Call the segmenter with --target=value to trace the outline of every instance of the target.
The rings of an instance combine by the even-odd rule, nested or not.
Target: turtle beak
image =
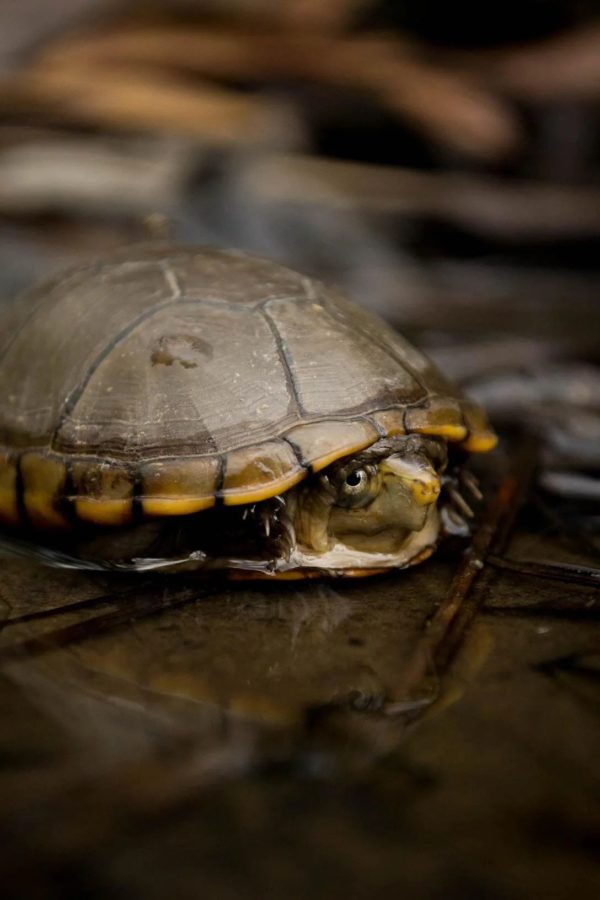
[[[420,506],[428,506],[436,502],[440,494],[441,484],[439,476],[426,458],[420,457],[410,459],[404,458],[399,455],[392,455],[381,461],[379,468],[384,476],[389,473],[402,480],[416,503]]]

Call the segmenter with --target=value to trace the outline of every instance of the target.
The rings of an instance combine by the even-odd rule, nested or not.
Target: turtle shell
[[[238,252],[202,248],[158,247],[141,249],[68,272],[16,300],[0,320],[0,519],[7,525],[62,529],[80,521],[117,526],[145,517],[188,515],[220,502],[246,505],[284,492],[307,475],[386,436],[412,432],[443,437],[473,451],[486,451],[496,442],[480,410],[462,397],[424,356],[380,320],[314,280],[279,265]]]

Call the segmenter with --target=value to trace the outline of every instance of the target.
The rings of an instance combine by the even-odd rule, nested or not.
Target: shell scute
[[[125,525],[133,519],[134,480],[130,468],[115,462],[107,463],[99,459],[76,460],[71,463],[71,478],[73,493],[68,499],[74,503],[77,516],[84,521],[101,525]]]
[[[226,506],[257,502],[287,490],[306,476],[306,471],[297,458],[291,446],[284,441],[278,440],[231,451],[226,457],[223,484],[220,492]]]
[[[338,459],[360,451],[378,439],[379,433],[376,427],[367,420],[354,420],[340,421],[330,420],[303,424],[286,433],[286,437],[296,449],[304,465],[309,467],[316,473]]]
[[[406,430],[404,420],[405,409],[401,408],[390,408],[392,409],[382,410],[372,413],[369,417],[375,424],[378,430],[380,430],[388,437],[405,434]]]
[[[31,316],[6,347],[0,361],[0,396],[9,398],[15,395],[15,373],[20,373],[22,380],[18,387],[18,402],[3,404],[0,432],[4,443],[30,445],[48,442],[56,428],[60,426],[62,414],[78,396],[86,382],[87,375],[104,356],[110,355],[112,346],[122,333],[131,329],[136,321],[158,306],[171,301],[160,266],[156,264],[119,264],[70,279],[66,277],[62,292],[57,288],[42,302],[34,306]],[[29,305],[28,297],[23,297],[25,306]]]
[[[160,310],[121,340],[92,373],[77,403],[63,420],[53,445],[64,452],[78,452],[82,448],[110,456],[142,459],[168,454],[206,454],[229,450],[239,435],[259,440],[271,438],[277,425],[288,416],[293,402],[275,340],[268,324],[250,309],[182,302],[175,307]]]
[[[426,395],[425,390],[406,368],[390,354],[386,348],[378,345],[347,322],[338,320],[325,308],[316,303],[312,304],[285,300],[277,300],[267,303],[268,314],[279,332],[290,366],[302,412],[307,416],[329,416],[358,414],[397,403],[415,402]]]
[[[432,436],[442,437],[451,442],[463,441],[467,435],[467,428],[464,421],[461,405],[453,396],[432,396],[424,406],[420,407],[409,408],[405,411],[404,420],[406,431]]]
[[[251,256],[242,252],[215,248],[198,248],[172,257],[165,261],[180,287],[184,296],[224,301],[237,306],[242,305],[252,307],[264,304],[269,298],[307,295],[307,288],[312,284],[311,280],[292,270],[263,259]]]
[[[469,452],[480,453],[488,452],[496,446],[498,439],[496,434],[490,427],[486,417],[482,409],[472,402],[465,400],[463,403],[463,410],[468,431],[467,436],[463,443],[464,449]]]
[[[23,504],[28,522],[35,527],[64,529],[70,524],[61,509],[61,502],[64,496],[67,473],[65,462],[59,457],[53,457],[41,452],[32,451],[23,453],[19,461],[23,490]]]
[[[161,516],[182,515],[199,512],[214,505],[220,476],[221,464],[218,457],[201,457],[197,458],[165,459],[147,463],[141,467],[142,509],[147,516]]]

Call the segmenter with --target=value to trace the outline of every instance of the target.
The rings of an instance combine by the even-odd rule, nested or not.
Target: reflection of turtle
[[[147,249],[71,272],[21,298],[4,317],[0,357],[0,515],[6,530],[101,560],[153,558],[158,566],[187,558],[187,566],[285,572],[324,570],[347,574],[415,563],[430,553],[440,529],[437,504],[449,444],[475,452],[489,450],[496,441],[479,410],[459,395],[421,354],[376,318],[312,280],[280,266],[236,252],[172,247]]]

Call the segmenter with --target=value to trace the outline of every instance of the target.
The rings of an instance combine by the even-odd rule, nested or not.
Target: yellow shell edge
[[[132,503],[131,498],[113,499],[92,498],[79,496],[75,500],[75,510],[78,517],[87,522],[102,525],[126,525],[132,520]]]
[[[311,462],[311,469],[316,473],[320,471],[339,459],[361,451],[371,445],[375,441],[357,441],[352,444],[331,452]]]
[[[194,498],[160,497],[154,497],[142,498],[142,509],[145,515],[152,517],[190,515],[210,508],[215,505],[216,497],[212,494],[210,497]]]
[[[24,454],[21,460],[24,486],[23,503],[29,519],[35,527],[64,529],[71,525],[58,506],[62,493],[65,462],[59,458],[49,458],[42,453],[32,451]],[[99,525],[118,526],[128,524],[134,518],[132,497],[93,497],[77,494],[66,499],[73,501],[76,514],[81,520]],[[470,432],[462,425],[452,423],[427,425],[421,422],[408,429],[419,433],[442,437],[449,441],[460,443],[466,452],[487,453],[496,446],[498,438],[490,428],[473,428]],[[140,497],[143,514],[148,517],[181,516],[192,514],[211,508],[216,502],[216,495],[190,496],[162,494]],[[286,491],[301,481],[307,474],[306,469],[294,469],[268,483],[247,488],[239,487],[222,490],[223,504],[230,506],[259,502]],[[319,472],[337,460],[361,451],[378,439],[375,422],[391,434],[400,432],[400,421],[378,422],[378,412],[373,412],[373,421],[364,418],[365,434],[307,462],[313,472]],[[8,525],[18,525],[20,520],[17,492],[17,465],[6,451],[0,455],[0,521]],[[319,424],[327,426],[326,420]]]
[[[463,447],[466,451],[474,453],[485,453],[494,449],[498,442],[498,438],[496,434],[490,430],[471,434],[462,444]]]
[[[465,426],[448,424],[446,425],[437,425],[416,427],[410,430],[416,433],[437,437],[442,437],[451,442],[459,442],[464,440],[467,434],[467,430]]]
[[[297,426],[286,434],[286,437],[296,448],[304,464],[316,473],[337,460],[363,450],[379,439],[381,432],[369,417],[360,419],[319,421]],[[323,433],[331,432],[323,441]]]
[[[226,491],[223,492],[223,501],[225,505],[241,505],[249,503],[259,502],[273,497],[279,493],[284,492],[305,478],[307,474],[306,470],[300,469],[294,472],[260,487],[247,491],[243,489]]]

